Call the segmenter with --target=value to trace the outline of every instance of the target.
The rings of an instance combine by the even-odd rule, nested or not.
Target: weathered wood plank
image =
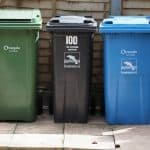
[[[102,59],[102,56],[100,52],[94,52],[93,55],[93,59]]]
[[[41,82],[47,82],[51,81],[51,75],[50,75],[47,73],[40,73],[38,76],[38,81]]]
[[[130,9],[139,8],[139,9],[142,8],[143,9],[144,8],[148,8],[149,10],[150,6],[150,1],[149,0],[145,1],[141,0],[142,1],[133,0],[129,0],[131,1],[124,1],[123,6],[123,8],[132,8]]]
[[[108,3],[111,1],[109,0],[91,0],[93,1],[89,0],[65,0],[63,1],[70,2],[83,2],[88,3],[86,2],[91,3],[97,3],[101,2]]]
[[[20,8],[34,8],[47,9],[51,9],[52,8],[51,1],[47,0],[32,0],[32,3],[30,0],[30,2],[27,0],[22,0],[19,5]],[[7,6],[16,7],[17,5],[17,1],[15,0],[11,1],[13,0],[7,0],[0,6],[4,6],[2,7]]]
[[[86,11],[88,12],[80,11],[82,12],[78,11],[74,11],[62,10],[57,10],[57,14],[59,15],[63,15],[61,14],[66,15],[74,15],[87,16],[91,16],[96,19],[103,19],[104,17],[104,12],[94,12]]]
[[[39,43],[39,47],[42,48],[49,48],[50,47],[50,43],[49,40],[40,40]]]
[[[95,49],[100,50],[101,48],[101,44],[98,42],[94,42],[93,46],[94,48]]]
[[[39,57],[38,61],[40,65],[41,64],[49,64],[49,57],[47,56],[45,57]]]
[[[44,56],[47,57],[45,56],[49,56],[53,53],[50,51],[53,51],[49,48],[45,49],[40,49],[39,52],[39,56],[42,56],[40,57]]]
[[[47,0],[32,0],[32,2],[30,2],[27,0],[22,0],[21,5],[20,3],[20,7],[27,8],[33,8],[48,9],[52,9],[51,1]],[[10,2],[11,0],[8,1]]]
[[[89,12],[94,11],[104,11],[104,3],[97,3],[99,4],[95,3],[92,3],[92,5],[88,3],[76,2],[66,2],[62,0],[63,1],[58,1],[57,4],[57,9],[65,10],[78,11],[91,11]]]
[[[39,10],[41,11],[42,18],[43,17],[49,18],[52,17],[52,10],[50,9],[45,9],[47,8]]]
[[[41,31],[40,34],[40,39],[43,40],[50,40],[51,38],[50,34],[47,32]]]
[[[100,74],[104,71],[103,70],[102,68],[93,68],[92,73],[95,77],[96,74],[96,77],[98,72],[101,76],[103,74]],[[99,81],[98,83],[101,83],[99,82],[103,83],[103,81]]]
[[[150,9],[124,9],[123,12],[124,15],[150,15]]]
[[[38,72],[41,73],[46,73],[50,72],[50,68],[49,65],[39,65],[38,68]]]
[[[16,7],[16,0],[11,1],[13,0],[6,0],[4,2],[3,0],[3,4],[2,2],[0,6],[1,7],[7,6]]]

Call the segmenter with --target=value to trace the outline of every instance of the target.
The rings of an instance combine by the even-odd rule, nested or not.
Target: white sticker
[[[64,52],[64,68],[80,68],[80,52]]]
[[[78,36],[76,35],[66,35],[66,51],[71,51],[69,52],[73,51],[76,52],[74,51],[78,51],[79,48],[78,43]]]
[[[20,51],[21,47],[17,46],[12,46],[4,45],[3,48],[4,51],[10,53],[18,53]]]
[[[121,62],[121,73],[124,74],[137,74],[137,60],[135,59],[122,59]]]
[[[129,57],[137,56],[138,52],[137,50],[133,50],[121,49],[120,54],[124,56],[131,56]]]
[[[78,36],[74,35],[66,35],[66,45],[77,45],[78,43]]]

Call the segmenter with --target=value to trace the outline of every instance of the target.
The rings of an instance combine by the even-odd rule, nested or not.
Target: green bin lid
[[[0,29],[40,29],[42,26],[42,20],[40,11],[37,9],[1,9],[0,12]]]

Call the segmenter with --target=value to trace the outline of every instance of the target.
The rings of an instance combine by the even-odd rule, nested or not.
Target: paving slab
[[[109,126],[97,124],[65,124],[64,137],[65,135],[64,141],[64,145],[65,149],[93,149],[91,150],[100,149],[98,150],[105,149],[115,149],[114,140],[112,135],[103,135],[104,132],[112,132],[112,130]]]
[[[12,138],[12,134],[0,134],[0,150],[7,149],[8,146]]]
[[[83,149],[88,150],[86,149],[93,150],[114,150],[115,148],[113,138],[112,136],[99,136],[83,135],[65,135],[64,146],[65,149]]]
[[[89,119],[88,122],[88,124],[102,124],[107,125],[106,120],[105,122],[105,117],[101,115],[97,114],[95,115],[90,115],[88,119]]]
[[[16,124],[18,123],[4,122],[0,122],[0,134],[12,134],[14,131],[16,127]]]
[[[24,150],[31,149],[29,150],[34,149],[45,149],[57,149],[61,150],[63,147],[64,140],[63,129],[64,125],[62,124],[58,124],[54,123],[53,118],[51,115],[50,117],[48,113],[44,113],[44,114],[39,116],[35,122],[23,122],[17,123],[14,133],[8,145],[8,149],[14,150],[18,149],[21,150],[26,149]]]
[[[10,144],[9,142],[8,148],[14,149],[19,148],[25,148],[27,149],[34,148],[42,149],[47,148],[63,148],[64,137],[63,134],[14,134],[12,138]]]
[[[12,136],[14,132],[16,127],[16,123],[6,122],[0,122],[0,150],[7,150],[9,144],[12,138]]]
[[[100,124],[80,124],[76,123],[72,124],[70,123],[66,123],[65,125],[65,129],[64,133],[67,134],[77,134],[86,135],[90,135],[99,136],[104,135],[105,132],[111,132],[112,134],[112,127],[108,125]]]
[[[65,126],[61,123],[57,124],[59,123],[54,123],[52,116],[50,116],[46,114],[45,116],[45,114],[40,116],[39,116],[37,120],[37,121],[30,123],[18,123],[15,131],[15,134],[62,134],[63,132],[63,126]]]
[[[115,149],[122,150],[146,150],[150,149],[150,141],[149,143],[150,135],[150,125],[139,125],[141,126],[135,125],[127,126],[113,125],[108,125],[103,117],[97,116],[94,117],[90,116],[88,124],[72,124],[54,123],[53,117],[46,113],[40,116],[39,116],[36,122],[26,123],[0,122],[0,150],[25,150],[29,149],[30,150],[34,149],[39,150],[43,149],[46,150],[50,149],[55,150],[60,150],[64,149],[69,150],[86,149],[95,150],[97,149],[102,150],[107,150],[107,149],[111,150]]]
[[[141,125],[137,126],[114,126],[113,132],[115,139],[115,144],[116,144],[118,148],[116,149],[121,150],[146,150],[150,149],[150,140],[149,142],[150,136],[150,125],[140,126]]]

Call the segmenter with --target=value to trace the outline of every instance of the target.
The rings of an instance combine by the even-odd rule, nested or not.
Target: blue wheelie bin
[[[99,27],[99,31],[102,33],[104,41],[104,77],[105,99],[106,119],[108,123],[113,124],[150,124],[150,17],[144,16],[115,16],[103,20]]]

